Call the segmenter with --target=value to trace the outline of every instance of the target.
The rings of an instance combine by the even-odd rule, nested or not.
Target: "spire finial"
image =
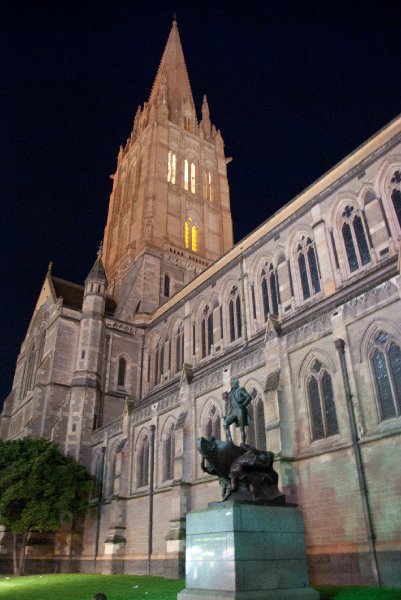
[[[48,265],[48,273],[50,274],[52,273],[53,263],[51,260]]]
[[[97,253],[97,257],[100,259],[102,257],[103,245],[103,241],[101,241],[99,245],[99,247]]]
[[[177,25],[177,16],[175,12],[173,14],[173,25]]]

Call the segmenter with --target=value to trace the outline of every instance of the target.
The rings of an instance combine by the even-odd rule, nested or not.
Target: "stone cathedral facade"
[[[401,584],[401,288],[400,265],[401,213],[401,118],[396,119],[234,246],[224,144],[220,133],[211,122],[206,96],[198,121],[176,23],[174,21],[149,99],[137,112],[132,133],[119,152],[102,248],[83,286],[60,279],[49,268],[17,362],[14,381],[1,417],[1,437],[45,436],[86,465],[98,479],[87,520],[38,541],[33,534],[28,551],[28,568],[38,571],[65,570],[175,575],[183,573],[186,513],[221,497],[217,480],[202,471],[194,445],[197,437],[223,437],[224,395],[234,374],[252,395],[249,443],[275,452],[281,487],[290,501],[298,503],[304,515],[310,573],[313,582]],[[7,532],[1,534],[0,558],[4,567],[11,556]]]

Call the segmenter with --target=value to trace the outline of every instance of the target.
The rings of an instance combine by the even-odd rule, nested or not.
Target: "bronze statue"
[[[240,427],[242,444],[245,444],[246,438],[245,427],[248,426],[248,416],[247,405],[251,402],[252,398],[248,392],[246,391],[244,387],[239,387],[239,381],[235,376],[231,380],[231,389],[228,395],[228,409],[227,414],[224,419],[224,427],[226,434],[226,438],[228,441],[232,441],[232,437],[230,431],[230,425],[234,423],[235,425]]]
[[[277,488],[278,476],[273,467],[274,453],[266,451],[260,451],[245,444],[237,446],[230,440],[225,442],[213,438],[209,440],[198,438],[197,443],[198,450],[202,457],[201,466],[203,470],[209,474],[218,476],[222,492],[222,499],[238,502],[245,502],[257,504],[280,505],[285,505],[285,497]]]

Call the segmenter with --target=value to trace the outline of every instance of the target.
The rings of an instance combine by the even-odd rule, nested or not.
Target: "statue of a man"
[[[251,402],[252,398],[248,392],[243,387],[239,387],[239,381],[235,376],[231,380],[231,389],[228,395],[228,401],[227,414],[224,419],[224,427],[226,434],[227,441],[232,441],[230,430],[230,425],[234,423],[235,425],[240,427],[242,444],[244,444],[246,439],[245,428],[248,424],[248,418],[247,405]]]

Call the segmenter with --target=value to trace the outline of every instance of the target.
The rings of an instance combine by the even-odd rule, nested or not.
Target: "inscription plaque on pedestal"
[[[309,587],[302,516],[296,507],[281,507],[259,506],[224,502],[207,510],[195,511],[187,515],[186,588],[178,596],[178,600],[194,600],[202,597],[217,600],[318,600],[319,594]]]

